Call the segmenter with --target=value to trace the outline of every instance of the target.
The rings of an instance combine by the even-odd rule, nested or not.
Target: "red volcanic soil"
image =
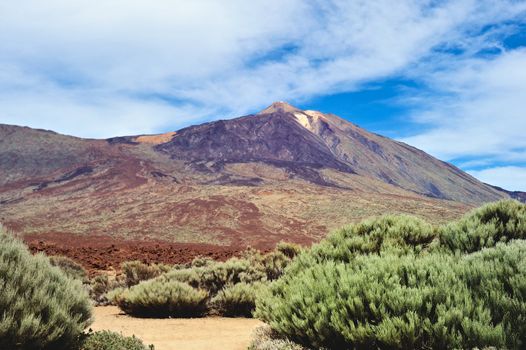
[[[194,243],[176,243],[161,241],[143,241],[117,240],[107,236],[92,236],[88,237],[54,234],[46,234],[48,235],[28,236],[22,237],[33,253],[42,252],[50,256],[55,255],[66,256],[83,265],[92,275],[100,271],[106,271],[112,269],[118,270],[122,261],[137,260],[147,263],[183,264],[191,262],[196,256],[204,256],[223,261],[244,251],[247,247],[235,246],[222,246]],[[268,251],[268,248],[263,248],[262,251]]]

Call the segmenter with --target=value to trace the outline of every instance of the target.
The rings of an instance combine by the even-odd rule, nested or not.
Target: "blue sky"
[[[462,0],[448,1],[426,0],[222,0],[156,0],[108,0],[98,4],[85,0],[21,0],[0,2],[0,122],[42,128],[83,137],[104,137],[175,130],[191,124],[253,113],[278,100],[284,100],[305,109],[314,109],[339,115],[367,129],[414,145],[443,160],[450,161],[484,181],[510,189],[526,191],[526,44],[526,1],[508,0]]]

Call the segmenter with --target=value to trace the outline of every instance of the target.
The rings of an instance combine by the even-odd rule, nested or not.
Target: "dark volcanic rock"
[[[278,164],[295,163],[296,165],[331,168],[346,172],[353,172],[352,168],[335,157],[327,146],[320,139],[297,123],[291,113],[279,111],[275,113],[242,117],[237,119],[215,122],[186,128],[178,132],[170,142],[156,146],[157,150],[167,153],[173,158],[194,162],[198,160],[213,160],[228,163],[264,162]]]

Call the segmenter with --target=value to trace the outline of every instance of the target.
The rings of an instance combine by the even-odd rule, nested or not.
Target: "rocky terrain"
[[[482,203],[510,197],[512,193],[484,184],[457,168],[408,145],[369,132],[332,114],[301,110],[279,101],[259,113],[234,119],[216,121],[164,134],[117,137],[105,140],[83,139],[18,126],[0,125],[0,221],[9,229],[24,236],[37,251],[39,244],[58,251],[67,250],[81,242],[86,255],[111,254],[106,251],[123,243],[122,251],[127,252],[130,245],[147,246],[146,241],[155,241],[161,244],[181,244],[182,249],[192,249],[196,252],[215,254],[215,247],[220,246],[231,252],[250,246],[267,249],[282,239],[306,244],[318,240],[331,230],[366,217],[388,213],[411,213],[439,223],[449,220]]]

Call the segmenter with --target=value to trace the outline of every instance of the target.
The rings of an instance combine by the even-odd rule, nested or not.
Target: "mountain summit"
[[[163,134],[119,137],[103,140],[82,139],[46,131],[0,124],[0,221],[14,231],[31,236],[51,235],[62,241],[73,235],[104,235],[128,239],[151,238],[178,242],[209,243],[224,245],[267,247],[281,240],[310,242],[343,225],[373,215],[389,213],[410,213],[438,222],[456,217],[473,206],[484,202],[511,197],[508,192],[482,183],[459,169],[410,146],[367,131],[335,115],[299,109],[284,102],[276,102],[259,113],[234,119],[215,121]]]
[[[257,114],[268,114],[280,112],[300,112],[301,110],[291,105],[286,102],[280,101],[276,102],[275,102]]]
[[[321,185],[353,188],[323,174],[328,169],[346,174],[355,174],[374,179],[426,196],[475,204],[500,198],[502,194],[493,188],[482,183],[454,166],[438,160],[414,147],[369,132],[337,116],[316,111],[303,111],[284,102],[276,102],[258,114],[224,121],[219,121],[191,127],[179,131],[170,141],[157,146],[156,149],[169,155],[175,159],[183,160],[189,163],[202,162],[212,162],[217,172],[227,164],[260,162],[284,169],[290,174]]]

